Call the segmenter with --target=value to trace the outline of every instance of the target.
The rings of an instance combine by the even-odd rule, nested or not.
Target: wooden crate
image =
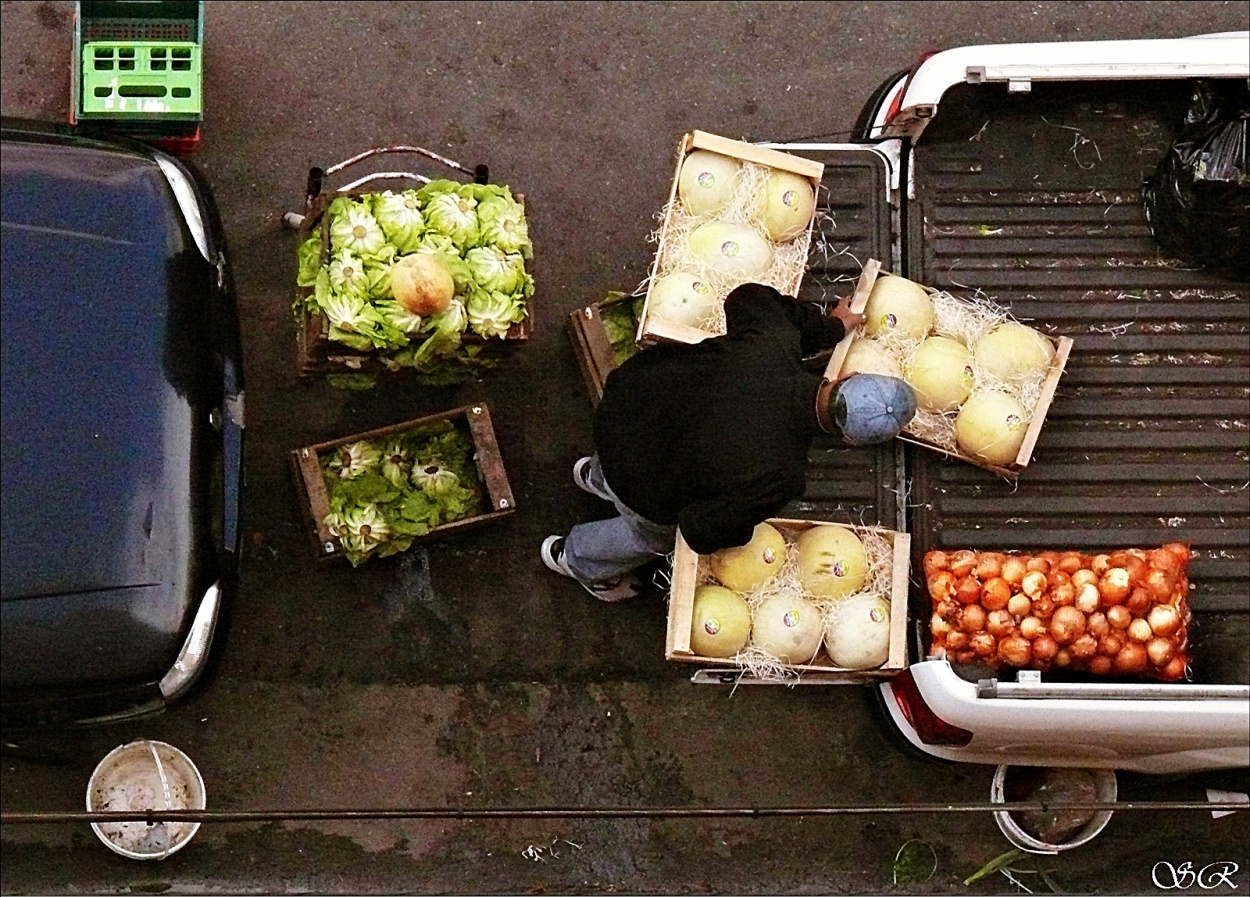
[[[810,180],[815,191],[819,191],[823,176],[824,164],[774,150],[696,130],[683,136],[678,146],[676,165],[665,216],[661,226],[657,250],[652,263],[647,292],[647,302],[639,319],[638,340],[651,342],[660,341],[695,343],[717,334],[711,332],[663,320],[648,313],[652,286],[658,274],[659,262],[666,246],[676,200],[681,167],[686,155],[695,149],[704,149],[756,164],[798,174]],[[787,283],[775,285],[780,291],[789,295],[797,295],[806,267],[805,259],[796,269]],[[807,238],[810,239],[815,217],[815,213],[808,225]]]
[[[297,319],[296,338],[297,369],[301,379],[313,379],[329,373],[383,373],[389,370],[376,352],[359,351],[329,338],[329,320],[318,310],[309,311],[303,301],[313,294],[313,287],[297,287],[297,295],[302,310]],[[322,193],[311,200],[298,232],[298,245],[302,245],[315,232],[321,236],[321,266],[329,264],[330,254],[329,221],[326,213],[330,203],[339,196],[359,197],[379,190],[359,190]],[[507,351],[525,343],[531,336],[534,296],[527,300],[528,315],[521,321],[513,324],[502,338],[484,339],[470,330],[464,332],[462,339],[465,344],[487,344],[493,349]],[[517,193],[513,196],[520,205],[525,206],[525,195]],[[532,260],[526,260],[526,272],[532,274]]]
[[[482,514],[464,518],[432,528],[427,534],[416,538],[413,542],[423,542],[476,528],[509,515],[515,510],[515,502],[496,439],[487,404],[479,403],[333,440],[299,448],[290,452],[290,460],[297,488],[301,498],[301,508],[316,556],[323,561],[344,557],[341,541],[329,531],[324,521],[330,507],[321,467],[321,456],[362,439],[377,439],[425,425],[445,420],[467,428],[473,442],[476,465],[490,510]]]
[[[898,438],[903,440],[957,458],[1012,480],[1028,465],[1073,346],[1073,340],[1068,337],[1053,337],[1037,331],[1055,347],[1055,352],[1041,388],[1040,397],[1033,411],[1025,437],[1014,461],[1007,465],[999,466],[960,452],[950,450],[905,428]],[[864,266],[850,302],[850,309],[858,314],[864,311],[873,286],[881,273],[881,263],[875,259],[869,259]],[[826,367],[825,379],[838,380],[847,354],[859,334],[857,330],[852,332],[838,344]],[[928,287],[923,288],[932,294],[939,291]]]
[[[850,684],[888,677],[907,667],[907,643],[910,535],[877,527],[848,526],[857,533],[871,532],[884,536],[891,546],[890,606],[891,612],[890,645],[888,659],[882,666],[867,670],[850,670],[836,666],[824,652],[823,646],[812,663],[791,665],[787,667],[805,677],[825,682]],[[698,577],[699,556],[686,544],[679,531],[674,555],[667,624],[666,659],[724,669],[733,667],[732,662],[724,658],[711,658],[695,654],[690,647],[694,598]],[[829,522],[778,518],[766,521],[782,530],[801,531]]]
[[[607,377],[618,365],[602,316],[602,309],[636,301],[638,297],[632,295],[608,299],[573,311],[568,315],[567,324],[576,359],[588,389],[592,404],[596,406],[601,398]]]

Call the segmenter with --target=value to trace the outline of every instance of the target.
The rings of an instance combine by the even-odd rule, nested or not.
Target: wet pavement
[[[901,750],[864,688],[693,686],[689,667],[664,662],[664,597],[658,585],[635,602],[606,607],[540,566],[539,541],[606,509],[571,483],[568,468],[589,446],[591,406],[564,327],[567,312],[644,279],[653,248],[647,239],[668,192],[676,141],[691,127],[749,140],[844,139],[871,90],[929,50],[982,42],[1175,36],[1247,27],[1244,3],[367,4],[210,2],[207,11],[204,142],[197,157],[218,195],[233,255],[245,341],[248,441],[242,584],[213,682],[191,703],[149,722],[76,735],[37,761],[5,756],[0,796],[5,810],[78,810],[91,769],[109,749],[136,736],[163,739],[187,751],[203,772],[212,809],[903,805],[988,799],[991,767],[935,765]],[[5,826],[1,885],[6,893],[305,892],[1000,893],[1013,887],[1000,873],[969,886],[962,879],[1010,847],[988,814],[881,813],[827,818],[280,822],[206,825],[175,858],[147,865],[112,856],[85,826]],[[281,213],[300,207],[307,167],[333,163],[371,145],[419,143],[467,164],[489,163],[493,178],[526,194],[535,249],[534,338],[485,380],[448,390],[394,384],[359,394],[297,379],[293,319],[294,235],[280,226]],[[314,559],[286,457],[291,449],[479,401],[488,402],[519,509],[503,522],[357,569]],[[1239,860],[1250,841],[1244,814],[1217,820],[1207,812],[1118,814],[1094,843],[1044,864],[1069,893],[1146,893],[1157,865]],[[62,120],[67,116],[72,3],[4,3],[0,96],[4,114]],[[1198,800],[1209,781],[1122,777],[1121,797]],[[937,867],[929,882],[894,884],[894,856],[913,838],[932,846]]]

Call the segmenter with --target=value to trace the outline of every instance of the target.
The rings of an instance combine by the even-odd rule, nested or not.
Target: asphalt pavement
[[[643,281],[655,246],[648,239],[668,192],[678,138],[693,127],[747,140],[846,139],[863,102],[882,80],[933,50],[977,43],[1167,37],[1247,28],[1247,3],[1196,2],[732,3],[207,3],[204,138],[196,159],[218,195],[233,256],[245,342],[248,441],[242,584],[214,680],[195,700],[155,720],[67,737],[42,757],[4,757],[0,798],[6,811],[80,809],[92,767],[112,747],[136,737],[160,738],[185,749],[204,773],[211,808],[223,810],[546,807],[896,806],[988,800],[992,767],[936,765],[903,751],[862,687],[694,686],[687,666],[664,662],[665,603],[658,585],[637,601],[606,607],[540,565],[539,541],[606,509],[571,483],[569,467],[589,447],[591,406],[564,327],[567,312]],[[0,881],[4,893],[1002,893],[1015,888],[1001,872],[968,886],[963,880],[1010,847],[987,813],[877,813],[786,818],[310,821],[206,824],[182,853],[156,864],[113,856],[84,825],[5,826]],[[295,238],[280,216],[301,206],[306,172],[375,145],[418,143],[466,164],[487,163],[494,179],[526,194],[535,250],[534,338],[482,381],[444,390],[401,387],[351,392],[297,379],[293,314]],[[518,508],[506,521],[361,568],[315,562],[288,464],[289,450],[477,401],[488,401]],[[1068,893],[1148,893],[1157,863],[1243,862],[1230,894],[1245,888],[1246,818],[1182,812],[1118,814],[1094,843],[1041,863]],[[65,121],[68,114],[73,3],[2,2],[0,90],[3,114]],[[1122,777],[1121,792],[1141,800],[1201,798],[1205,781]],[[895,883],[894,858],[913,840],[932,848],[934,870],[929,880]],[[1045,891],[1035,858],[1012,865],[1024,884]]]

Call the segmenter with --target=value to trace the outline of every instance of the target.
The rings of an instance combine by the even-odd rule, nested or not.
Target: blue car
[[[150,715],[186,696],[207,668],[237,577],[243,450],[243,379],[235,298],[217,211],[208,189],[190,166],[145,144],[95,138],[67,126],[6,119],[1,124],[2,241],[2,534],[0,574],[0,723],[4,730],[85,725]]]

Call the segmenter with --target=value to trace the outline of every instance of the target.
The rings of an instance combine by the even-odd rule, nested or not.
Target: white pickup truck
[[[772,144],[826,164],[825,262],[816,264],[803,294],[819,301],[870,255],[917,282],[955,292],[979,290],[1034,325],[1075,345],[1029,466],[1015,483],[916,446],[899,444],[864,455],[873,481],[817,463],[801,513],[830,498],[873,508],[880,523],[912,532],[914,572],[929,549],[1102,551],[1180,541],[1192,544],[1193,661],[1188,682],[1067,681],[1034,672],[1006,682],[986,668],[959,668],[944,658],[927,657],[930,610],[922,581],[913,581],[911,666],[878,687],[889,717],[912,745],[933,757],[973,763],[1107,768],[1160,773],[1250,767],[1250,289],[1245,281],[1222,277],[1167,256],[1152,237],[1140,191],[1182,126],[1197,79],[1228,79],[1244,88],[1250,75],[1250,32],[1179,39],[964,47],[937,53],[882,85],[864,111],[853,143]]]

